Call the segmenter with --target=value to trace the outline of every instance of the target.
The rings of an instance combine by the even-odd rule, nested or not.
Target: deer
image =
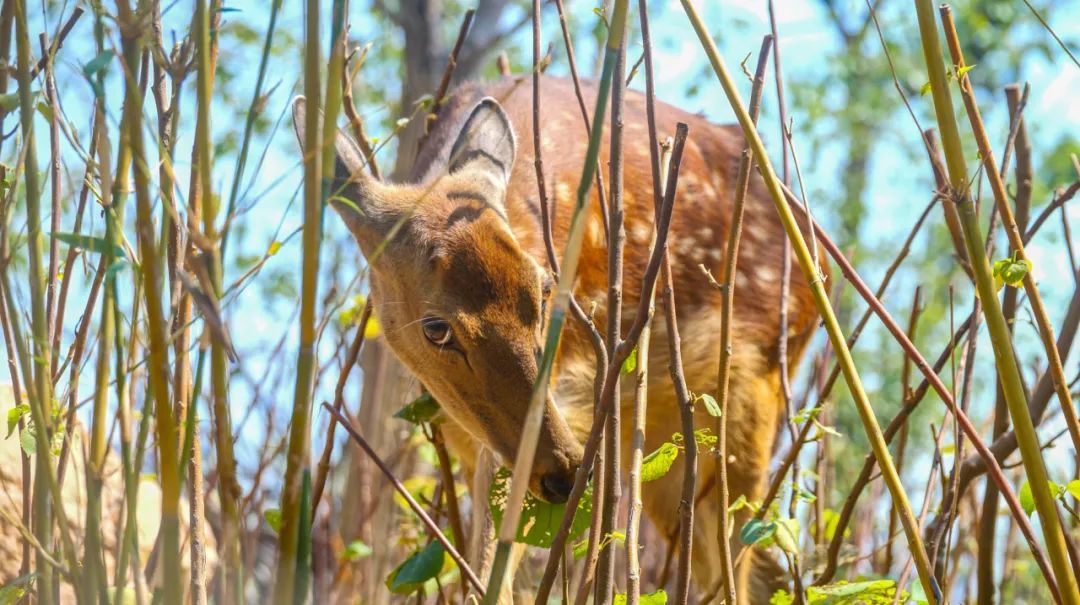
[[[334,141],[336,159],[332,204],[356,241],[369,269],[370,298],[390,348],[441,405],[447,446],[468,473],[477,466],[478,451],[486,451],[507,467],[512,467],[538,369],[543,326],[554,281],[546,256],[533,148],[532,93],[522,77],[507,76],[493,83],[461,83],[444,101],[419,150],[410,178],[392,184],[369,175],[364,154],[351,136],[339,130]],[[784,401],[781,394],[780,317],[784,231],[759,174],[752,170],[742,227],[741,260],[734,281],[733,340],[727,432],[730,499],[761,500]],[[687,385],[695,393],[715,392],[720,351],[721,295],[706,282],[699,265],[720,276],[730,226],[737,168],[745,143],[738,126],[722,126],[659,101],[655,107],[658,133],[672,133],[679,121],[690,125],[669,236],[671,275],[682,338],[681,351]],[[528,488],[534,496],[554,503],[567,500],[593,418],[596,363],[589,333],[580,323],[569,321],[559,348]],[[588,142],[571,80],[545,75],[540,77],[541,145],[556,250],[564,247]],[[626,231],[623,330],[633,323],[655,215],[644,95],[627,90],[624,109],[624,206]],[[720,585],[722,576],[717,538],[719,508],[713,459],[699,458],[692,559],[692,581],[703,593]],[[677,397],[665,370],[670,362],[665,325],[655,321],[650,349],[645,453],[681,432]],[[606,325],[607,262],[606,239],[597,188],[593,186],[573,295],[592,312],[596,327]],[[817,325],[817,316],[807,279],[794,270],[787,299],[789,368],[795,368]],[[672,542],[678,535],[681,472],[643,485],[642,501],[647,518]],[[736,569],[737,592],[744,603],[767,603],[783,573],[775,559],[755,550]],[[294,127],[303,148],[305,104],[300,96],[294,103]],[[751,514],[745,508],[733,513],[733,552],[738,551],[739,529]],[[622,422],[622,462],[629,460],[631,422]],[[633,401],[633,385],[623,385],[618,404],[628,411]],[[582,83],[586,103],[596,102],[597,84]],[[714,418],[696,409],[695,426],[712,427]],[[605,135],[600,157],[609,157]]]

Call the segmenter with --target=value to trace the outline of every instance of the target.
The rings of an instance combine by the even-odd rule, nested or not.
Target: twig
[[[734,201],[721,282],[721,346],[719,359],[717,401],[721,411],[720,416],[715,421],[717,431],[719,454],[715,461],[716,465],[719,514],[719,520],[716,539],[720,550],[721,575],[724,579],[724,595],[728,603],[735,603],[737,599],[736,584],[729,537],[730,533],[728,476],[727,461],[727,436],[730,399],[730,379],[733,342],[732,326],[736,277],[745,203],[755,153],[747,143],[740,158],[736,180]],[[762,40],[748,108],[750,122],[755,126],[760,108],[769,53],[773,40],[771,34],[766,34]]]
[[[520,516],[521,509],[537,446],[544,408],[548,400],[548,386],[570,301],[582,248],[587,218],[584,210],[597,166],[603,129],[604,115],[616,59],[625,31],[624,23],[628,0],[619,0],[615,6],[614,27],[610,28],[605,53],[604,70],[601,79],[594,120],[590,134],[584,169],[579,184],[565,251],[537,376],[528,408],[510,483],[510,492],[501,525],[485,605],[492,603],[499,593],[505,568]],[[578,470],[575,486],[579,499],[584,487],[584,478],[592,459],[587,459]],[[549,557],[548,569],[557,568],[563,544],[556,538],[557,546],[551,547],[555,556]],[[565,510],[575,511],[576,501],[571,499]],[[547,591],[554,580],[554,569],[547,581]],[[611,385],[604,384],[605,391],[610,390]],[[601,401],[599,407],[604,407],[605,402]]]
[[[356,335],[346,354],[344,362],[335,387],[334,409],[340,412],[344,406],[344,390],[351,371],[356,367],[358,358],[366,337],[366,329],[372,313],[372,307],[370,297],[365,303],[357,327]],[[314,519],[322,497],[330,467],[330,459],[334,443],[334,437],[336,426],[336,419],[332,416],[328,423],[326,439],[323,450],[316,468],[316,474],[312,490],[312,518]]]
[[[1023,0],[1025,4],[1045,29],[1047,30],[1076,66],[1080,68],[1080,62],[1073,54],[1066,43],[1062,41],[1055,31],[1050,26],[1040,13],[1032,6],[1029,0]]]
[[[567,52],[567,56],[571,77],[581,113],[586,134],[591,133],[591,124],[580,82],[570,33],[568,27],[563,0],[554,0],[558,13],[562,35]],[[606,213],[603,209],[603,200],[607,199],[604,184],[602,171],[597,171],[595,177],[599,200],[601,200],[601,214],[606,238],[609,232],[609,227]]]
[[[623,341],[611,354],[593,425],[584,447],[583,461],[576,474],[574,486],[566,502],[566,511],[575,511],[586,486],[588,474],[600,443],[603,425],[610,408],[614,404],[615,394],[612,378],[614,374],[620,371],[622,364],[631,352],[647,319],[648,296],[641,296],[634,317],[634,324],[629,328]],[[656,224],[657,234],[657,243],[644,272],[641,291],[646,293],[655,286],[664,254],[667,249],[668,232],[677,191],[678,175],[689,127],[683,123],[678,123],[672,150],[671,168],[668,175],[662,212]],[[551,556],[548,560],[534,601],[542,603],[547,601],[557,572],[559,556]],[[551,552],[559,553],[565,545],[573,517],[573,513],[565,515],[552,543]]]
[[[430,132],[430,128],[437,118],[445,98],[458,61],[458,57],[465,41],[475,15],[475,9],[468,9],[464,16],[454,45],[448,57],[440,83],[432,99],[431,108],[426,118],[424,135],[416,148],[423,148],[425,139]]]
[[[483,596],[485,591],[483,586],[465,560],[430,517],[378,455],[344,415],[324,401],[322,406],[346,431],[383,473],[397,491],[408,504],[411,510],[417,515],[432,534],[441,544],[458,566],[460,570],[473,589]]]
[[[610,352],[620,344],[623,312],[623,293],[622,289],[625,240],[623,197],[624,186],[623,179],[623,125],[627,42],[624,36],[618,48],[611,88],[611,108],[609,134],[609,158],[608,245],[608,275],[606,345]],[[615,529],[615,519],[621,494],[620,459],[621,451],[621,405],[614,403],[607,414],[602,457],[604,472],[603,499],[601,505],[600,545],[594,592],[594,603],[607,603],[611,600],[614,586],[615,542],[607,538]],[[620,396],[621,371],[609,379],[614,381],[612,390],[616,399]],[[615,27],[627,28],[628,10],[612,17],[624,20]]]

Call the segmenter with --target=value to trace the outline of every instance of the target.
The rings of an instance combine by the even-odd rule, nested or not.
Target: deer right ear
[[[388,226],[398,220],[383,198],[380,183],[367,172],[367,163],[361,150],[348,134],[336,129],[334,143],[336,159],[333,186],[329,196],[331,204],[343,219],[366,255],[381,244],[388,230]],[[305,155],[310,151],[306,149],[307,141],[308,117],[305,97],[299,96],[293,100],[293,125],[301,149]],[[313,126],[322,129],[322,111]]]
[[[452,148],[448,167],[450,172],[454,173],[467,167],[471,169],[476,168],[490,175],[503,186],[508,183],[513,165],[516,145],[514,132],[508,116],[496,100],[490,97],[486,97],[477,104],[468,118]]]

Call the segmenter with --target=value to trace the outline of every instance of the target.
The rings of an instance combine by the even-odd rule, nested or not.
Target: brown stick
[[[641,296],[634,317],[634,323],[627,332],[625,339],[612,351],[592,428],[584,446],[583,460],[577,471],[574,486],[565,505],[565,511],[575,511],[587,484],[589,471],[599,446],[605,419],[614,403],[613,375],[619,372],[622,364],[629,355],[638,339],[646,321],[649,297]],[[677,126],[673,147],[671,165],[665,189],[664,205],[657,226],[657,244],[646,268],[642,280],[642,292],[647,292],[655,286],[667,245],[668,235],[678,182],[678,174],[688,133],[688,126],[680,122]],[[536,602],[547,602],[559,566],[560,554],[565,545],[574,514],[564,514],[559,530],[554,537],[546,567],[537,591]]]
[[[365,339],[366,329],[372,313],[372,305],[369,297],[363,308],[355,337],[346,354],[344,364],[338,378],[335,388],[334,409],[339,412],[344,408],[344,391],[349,375],[356,364]],[[314,524],[329,471],[331,454],[333,449],[336,425],[335,417],[331,416],[328,424],[325,444],[317,466],[315,479],[312,485],[312,496],[311,500],[312,510],[311,520]]]
[[[411,510],[417,515],[432,534],[441,544],[458,566],[462,574],[473,588],[483,597],[484,587],[462,556],[454,547],[435,523],[394,474],[343,414],[328,404],[324,402],[323,406],[329,414],[337,420],[352,438],[364,451],[384,474],[393,486],[408,504]]]
[[[717,538],[720,551],[721,570],[724,581],[724,594],[728,603],[734,603],[737,599],[734,569],[729,537],[730,533],[728,507],[729,499],[727,457],[727,420],[729,416],[731,363],[733,351],[733,340],[732,329],[735,287],[745,202],[748,190],[753,158],[753,153],[747,144],[743,150],[738,169],[731,222],[720,285],[721,299],[721,351],[719,361],[717,399],[721,412],[720,417],[716,419],[719,455],[715,461],[718,475],[717,487],[719,502],[719,520]],[[761,45],[748,110],[752,122],[756,123],[760,108],[764,84],[764,75],[768,62],[769,51],[773,41],[771,34],[766,34]]]

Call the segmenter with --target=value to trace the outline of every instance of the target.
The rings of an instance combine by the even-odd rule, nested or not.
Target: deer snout
[[[544,419],[545,429],[542,434],[536,457],[530,482],[530,492],[548,502],[561,503],[567,500],[573,487],[577,471],[582,462],[583,449],[574,436],[565,421],[550,404]]]
[[[561,473],[549,473],[544,475],[540,479],[540,491],[543,499],[553,503],[560,503],[564,502],[568,499],[574,483],[574,476]]]

